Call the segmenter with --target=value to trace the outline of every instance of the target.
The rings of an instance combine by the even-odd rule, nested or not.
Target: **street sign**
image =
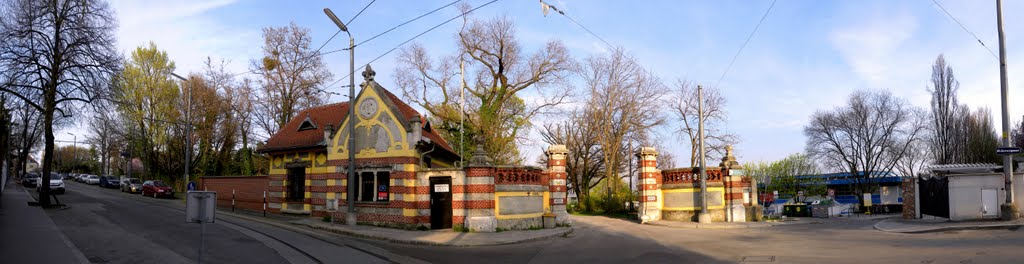
[[[1022,149],[1018,147],[1000,147],[996,149],[996,153],[1002,155],[1020,154],[1022,151]]]
[[[186,223],[213,223],[215,219],[216,197],[216,192],[208,191],[188,191],[186,198]]]

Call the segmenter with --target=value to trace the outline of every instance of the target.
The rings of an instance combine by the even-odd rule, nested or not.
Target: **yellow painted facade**
[[[667,211],[688,211],[699,210],[702,208],[700,206],[686,207],[664,207],[664,199],[660,199],[660,209]],[[700,188],[683,188],[679,189],[660,190],[662,194],[662,198],[665,194],[671,193],[684,192],[693,193],[700,192]],[[721,196],[723,202],[724,200],[725,187],[707,187],[708,192],[720,191]],[[723,209],[725,208],[724,204],[717,206],[709,206],[708,209]]]
[[[494,210],[495,218],[499,220],[519,219],[528,218],[537,218],[542,216],[546,212],[550,212],[550,205],[548,201],[550,200],[550,192],[544,191],[546,192],[495,192],[495,201],[498,201],[502,197],[523,197],[542,196],[543,204],[542,212],[525,214],[505,214],[507,215],[500,214],[500,202],[496,202]]]

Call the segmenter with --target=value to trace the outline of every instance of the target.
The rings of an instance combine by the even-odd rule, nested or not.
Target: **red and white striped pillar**
[[[637,154],[640,177],[638,181],[639,192],[641,196],[639,200],[640,206],[638,213],[642,223],[661,219],[662,191],[661,193],[662,176],[660,170],[657,169],[657,159],[658,153],[654,147],[643,147]]]
[[[567,190],[566,183],[567,181],[566,160],[568,152],[566,145],[551,145],[546,152],[548,159],[548,172],[550,199],[549,202],[551,213],[555,214],[557,224],[567,224],[572,223],[566,210]]]

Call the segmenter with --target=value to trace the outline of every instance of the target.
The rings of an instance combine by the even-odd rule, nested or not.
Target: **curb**
[[[873,228],[879,231],[893,233],[918,234],[939,232],[955,230],[975,230],[998,229],[1004,229],[1024,226],[1024,223],[1000,223],[980,225],[970,225],[948,226],[919,229],[917,230],[901,231],[898,229],[887,229],[879,226],[884,222],[888,221],[893,219],[886,219],[873,225]]]
[[[687,224],[688,226],[667,225],[656,223],[646,223],[644,224],[655,226],[659,226],[672,228],[687,229],[740,229],[761,228],[781,226],[794,225],[819,224],[823,223],[819,221],[806,221],[808,222],[790,223],[777,223],[755,224],[728,225],[706,224],[697,224],[699,223]]]
[[[294,223],[292,224],[306,226],[311,228],[355,237],[372,239],[385,241],[394,243],[416,245],[436,246],[457,247],[490,246],[515,244],[535,241],[562,236],[567,236],[574,232],[574,228],[570,227],[564,232],[560,232],[547,235],[511,241],[507,241],[486,243],[462,244],[452,244],[427,241],[413,240],[403,240],[380,236],[371,235],[355,232],[348,230],[331,228],[326,226],[318,225],[313,225],[305,223]]]

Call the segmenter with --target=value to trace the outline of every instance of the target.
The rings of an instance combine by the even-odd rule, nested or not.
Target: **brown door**
[[[431,217],[431,229],[445,229],[452,228],[452,194],[451,177],[429,177],[430,185]]]

